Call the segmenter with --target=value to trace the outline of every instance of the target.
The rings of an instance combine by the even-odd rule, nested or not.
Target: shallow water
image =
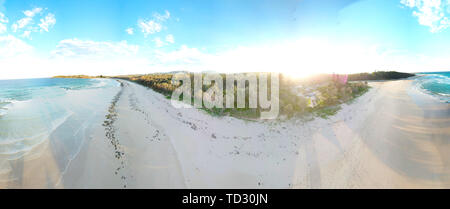
[[[88,128],[95,124],[100,123],[104,118],[105,112],[112,97],[119,88],[119,84],[116,80],[102,79],[57,79],[45,78],[43,79],[5,80],[0,80],[0,160],[12,160],[20,158],[31,151],[36,146],[50,139],[54,140],[53,144],[64,146],[67,151],[67,156],[74,156],[86,137]]]
[[[428,73],[419,73],[419,75],[426,75],[424,76],[418,77],[415,81],[415,85],[420,89],[425,92],[434,96],[445,102],[450,103],[450,72],[432,72]]]

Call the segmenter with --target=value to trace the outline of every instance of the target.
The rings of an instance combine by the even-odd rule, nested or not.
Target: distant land
[[[348,74],[348,81],[355,81],[376,80],[384,80],[401,79],[411,77],[416,75],[413,73],[408,73],[393,71],[377,71],[370,73],[360,73]],[[174,74],[178,72],[185,72],[183,71],[176,71],[174,72],[161,73],[141,74],[126,75],[114,76],[109,76],[99,75],[95,76],[83,75],[62,75],[51,77],[54,78],[83,78],[87,79],[92,78],[129,78],[142,76],[147,75],[169,75]],[[327,77],[331,74],[321,74],[319,75],[312,76],[313,79],[323,77]],[[202,73],[208,73],[207,71]]]
[[[97,76],[81,75],[69,75],[65,76],[59,75],[61,76],[55,76],[51,78],[74,78],[85,79],[100,78],[104,78],[104,76]]]
[[[376,72],[368,73],[363,73],[349,74],[348,79],[350,81],[370,80],[384,80],[401,79],[411,77],[416,75],[412,73],[407,73],[392,71],[374,71]]]

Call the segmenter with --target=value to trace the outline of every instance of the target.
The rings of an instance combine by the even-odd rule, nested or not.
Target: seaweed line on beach
[[[110,142],[114,149],[114,154],[116,159],[120,160],[120,166],[116,169],[115,173],[116,175],[118,174],[120,170],[124,168],[124,154],[125,154],[123,149],[120,145],[119,140],[116,136],[116,130],[114,126],[114,123],[117,119],[117,112],[116,107],[117,103],[120,99],[123,92],[123,86],[124,86],[123,82],[119,81],[121,88],[119,92],[114,97],[108,110],[108,114],[106,115],[106,119],[103,124],[105,128],[105,135],[110,141]],[[126,179],[125,175],[120,178],[125,181]],[[124,183],[123,187],[126,188],[126,182],[124,182]]]

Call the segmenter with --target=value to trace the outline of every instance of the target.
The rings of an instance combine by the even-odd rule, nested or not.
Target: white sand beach
[[[255,122],[226,117],[214,117],[195,109],[175,109],[164,96],[137,84],[126,81],[115,97],[115,102],[110,106],[108,124],[96,123],[80,151],[63,172],[57,163],[65,154],[47,143],[40,145],[40,155],[29,160],[25,158],[14,164],[11,169],[0,173],[0,188],[7,188],[450,188],[450,104],[443,103],[414,89],[410,80],[371,82],[371,90],[351,103],[342,105],[342,110],[328,119],[294,119],[284,122]],[[21,182],[11,180],[15,175],[20,175]]]

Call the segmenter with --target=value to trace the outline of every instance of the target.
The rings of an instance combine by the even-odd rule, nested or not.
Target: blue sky
[[[289,73],[293,75],[304,75],[316,72],[332,72],[347,73],[388,69],[414,72],[448,70],[447,50],[450,46],[450,22],[447,18],[450,14],[450,0],[289,0],[199,0],[195,1],[181,0],[177,1],[121,0],[20,0],[0,0],[0,56],[1,78],[35,76],[41,77],[57,74],[125,74],[175,70],[236,72],[243,71],[276,71]]]
[[[133,27],[138,34],[140,29],[136,26],[138,19],[152,18],[155,12],[162,14],[166,11],[170,12],[170,18],[163,24],[167,28],[158,33],[155,37],[171,34],[177,35],[177,42],[194,47],[207,47],[213,49],[217,47],[225,47],[232,45],[255,43],[286,38],[292,31],[291,26],[294,22],[292,17],[293,7],[295,7],[295,1],[278,2],[272,1],[261,1],[257,0],[247,1],[155,1],[143,0],[139,1],[117,0],[44,1],[8,1],[3,5],[7,8],[4,13],[11,19],[17,19],[21,18],[23,11],[37,7],[46,8],[57,17],[58,24],[54,26],[52,33],[35,35],[36,43],[42,42],[39,47],[50,49],[56,45],[59,40],[76,37],[80,39],[87,39],[95,41],[118,41],[125,40],[137,44],[146,44],[151,38],[146,38],[139,34],[131,36],[124,32],[126,28]]]

